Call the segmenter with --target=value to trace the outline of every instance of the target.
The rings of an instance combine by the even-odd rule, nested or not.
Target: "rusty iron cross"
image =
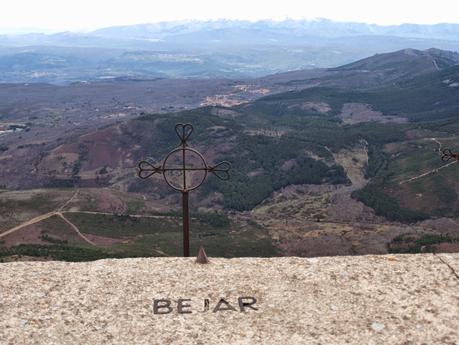
[[[459,162],[459,153],[454,153],[450,150],[452,149],[443,149],[442,151],[442,155],[441,159],[445,162],[447,162],[451,160],[452,159],[454,159]]]
[[[229,171],[231,167],[230,162],[224,161],[213,166],[208,165],[202,154],[196,150],[188,146],[188,140],[193,131],[193,126],[190,124],[176,124],[175,131],[180,140],[180,145],[176,148],[169,152],[163,161],[162,165],[155,165],[146,160],[142,161],[138,164],[138,176],[143,179],[147,179],[156,174],[162,174],[164,179],[169,186],[182,193],[183,221],[183,249],[184,257],[190,257],[189,232],[189,192],[196,189],[202,185],[209,173],[211,173],[221,180],[227,180],[230,178]]]

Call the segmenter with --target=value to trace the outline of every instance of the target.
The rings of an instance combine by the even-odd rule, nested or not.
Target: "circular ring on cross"
[[[189,192],[201,186],[207,176],[208,167],[203,156],[197,151],[191,148],[185,147],[180,147],[170,152],[166,157],[163,163],[163,172],[166,183],[175,190],[183,192]]]

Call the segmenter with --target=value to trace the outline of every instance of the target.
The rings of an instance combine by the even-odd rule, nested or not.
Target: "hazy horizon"
[[[297,20],[315,20],[326,19],[331,21],[373,24],[385,26],[407,24],[433,25],[438,24],[458,24],[459,20],[457,15],[459,4],[451,0],[439,0],[434,4],[420,3],[416,1],[403,1],[389,0],[382,3],[371,3],[360,0],[351,0],[344,3],[331,0],[324,0],[319,3],[307,4],[303,1],[285,0],[281,3],[266,3],[262,1],[250,1],[235,0],[230,3],[201,0],[190,2],[171,0],[158,6],[147,0],[134,0],[122,3],[103,0],[97,2],[86,0],[65,3],[54,0],[44,0],[38,3],[26,0],[19,0],[5,6],[5,10],[0,13],[0,33],[21,33],[40,32],[47,33],[67,31],[85,32],[107,27],[166,22],[232,20],[253,21],[267,20],[280,21],[288,19]]]
[[[64,32],[86,33],[109,27],[117,27],[156,24],[167,23],[199,23],[224,21],[243,22],[249,22],[253,23],[262,22],[282,22],[291,20],[293,21],[324,22],[328,21],[338,23],[360,24],[373,25],[382,27],[386,27],[408,25],[423,25],[427,26],[444,25],[459,25],[459,22],[442,22],[427,24],[411,22],[405,22],[398,24],[383,24],[371,23],[360,21],[342,21],[319,17],[315,18],[296,18],[284,17],[286,18],[278,19],[266,18],[253,20],[245,19],[218,18],[205,20],[203,19],[192,19],[172,20],[158,21],[142,22],[130,24],[110,25],[84,29],[57,29],[34,27],[19,27],[15,28],[7,27],[0,27],[0,34],[12,35],[29,34],[39,33],[42,34],[52,34]]]

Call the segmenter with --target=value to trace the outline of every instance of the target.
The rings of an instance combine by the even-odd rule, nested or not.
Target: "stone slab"
[[[442,258],[444,262],[448,264],[451,268],[452,269],[459,275],[459,255],[455,254],[452,254],[447,253],[443,254],[435,254],[438,256]]]
[[[86,263],[43,262],[21,262],[0,264],[0,344],[296,344],[459,344],[459,281],[447,266],[433,255],[420,255],[365,256],[312,258],[228,259],[211,258],[209,265],[196,265],[193,259],[176,258],[105,260]],[[153,314],[153,299],[171,299],[174,307],[179,298],[190,300],[192,314],[178,314],[175,309],[169,314]],[[252,296],[257,299],[256,310],[239,311],[237,301],[240,296]],[[219,298],[225,298],[237,311],[212,311]],[[210,299],[210,311],[202,312],[204,299]],[[447,254],[455,260],[459,260],[459,254]]]

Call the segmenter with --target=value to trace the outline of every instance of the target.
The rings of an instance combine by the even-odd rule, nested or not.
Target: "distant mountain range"
[[[247,38],[252,39],[257,38],[260,42],[276,40],[285,36],[291,41],[301,38],[322,37],[335,38],[361,36],[392,36],[410,38],[439,39],[446,40],[459,40],[459,24],[442,24],[430,25],[408,24],[385,26],[370,24],[350,22],[335,22],[327,19],[309,20],[296,20],[288,19],[283,21],[262,20],[254,22],[250,21],[231,20],[166,22],[125,26],[110,27],[97,30],[91,33],[100,36],[120,38],[153,39],[166,39],[170,37],[182,36],[187,38],[196,37],[204,38],[210,34],[209,39],[228,38],[224,35],[250,34]]]
[[[382,26],[358,23],[343,23],[323,19],[319,20],[288,20],[277,22],[268,20],[255,22],[226,20],[169,22],[104,28],[88,33],[65,32],[54,34],[35,33],[19,35],[0,35],[0,82],[34,82],[65,83],[122,77],[146,79],[157,78],[235,78],[258,77],[270,74],[295,70],[332,67],[342,65],[376,54],[409,48],[421,50],[432,48],[454,51],[459,51],[459,24],[415,25]]]

